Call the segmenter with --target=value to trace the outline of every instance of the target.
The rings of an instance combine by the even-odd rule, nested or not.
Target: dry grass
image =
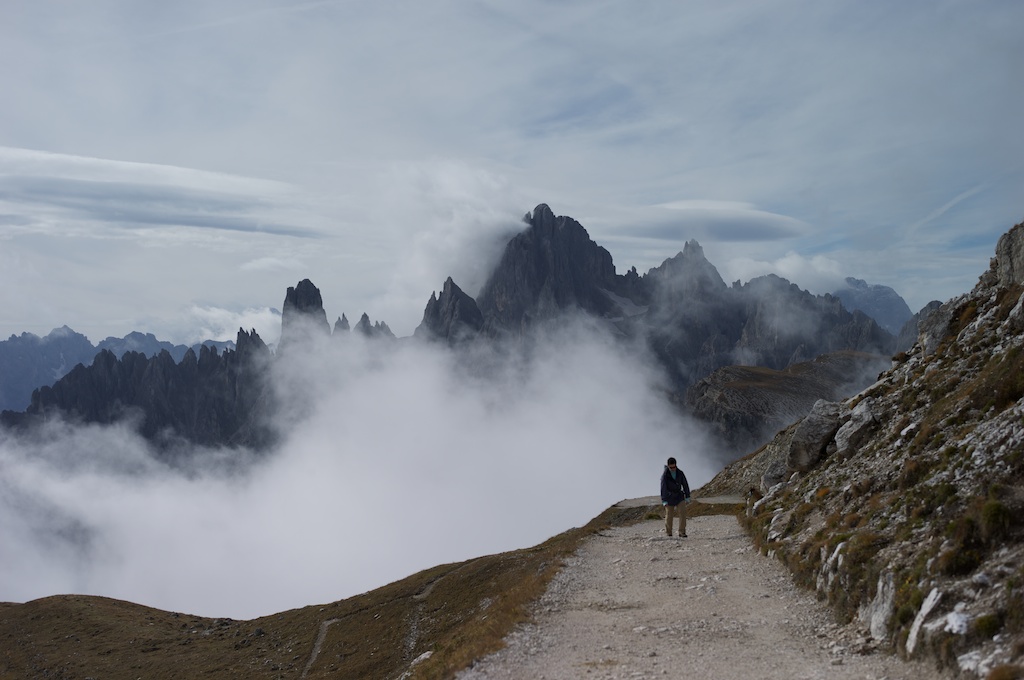
[[[583,539],[606,528],[643,521],[652,508],[610,508],[584,527],[571,529],[535,547],[432,568],[373,591],[335,603],[301,608],[249,621],[206,618],[158,610],[111,599],[83,596],[57,596],[22,604],[0,603],[0,677],[101,678],[109,679],[254,678],[399,677],[423,652],[432,652],[430,658],[414,666],[412,678],[448,678],[477,659],[500,648],[510,629],[530,616],[531,605]],[[691,504],[690,515],[736,513],[742,506]],[[323,629],[322,645],[313,659],[314,646]]]

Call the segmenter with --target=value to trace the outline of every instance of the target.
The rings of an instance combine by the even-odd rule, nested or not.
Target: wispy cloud
[[[254,232],[309,238],[319,236],[318,231],[311,228],[265,221],[263,215],[272,211],[268,201],[251,196],[245,197],[175,186],[51,177],[0,177],[0,200],[10,209],[21,209],[25,215],[56,212],[58,219],[88,220],[101,225],[120,225],[139,228],[180,226],[231,231]]]
[[[0,118],[0,164],[21,153],[14,178],[45,178],[51,191],[15,208],[0,206],[4,234],[31,225],[39,234],[72,211],[123,226],[98,195],[103,181],[126,217],[148,227],[180,223],[223,246],[254,234],[276,235],[278,252],[226,258],[228,268],[264,258],[300,259],[321,284],[411,333],[426,289],[450,274],[475,279],[465,258],[425,266],[427,252],[446,252],[420,235],[445,231],[439,203],[492,235],[541,201],[580,220],[608,245],[618,264],[655,266],[657,239],[671,256],[675,242],[697,237],[712,253],[774,261],[793,251],[888,275],[890,285],[936,275],[942,297],[970,286],[989,254],[980,244],[967,256],[948,235],[967,228],[983,230],[992,240],[1020,218],[1023,142],[1014,115],[1024,104],[1015,65],[1024,61],[1024,48],[1012,29],[1024,20],[1024,6],[997,2],[881,5],[798,1],[664,5],[513,3],[270,3],[254,7],[232,0],[178,3],[140,11],[119,0],[86,9],[69,5],[55,18],[44,3],[9,12],[0,28],[0,58],[20,66],[0,73],[8,104]],[[94,182],[75,205],[57,205],[54,181]],[[234,298],[244,292],[211,273],[206,286]],[[30,261],[44,252],[8,238],[7,247]],[[124,184],[164,188],[163,196],[128,191]],[[306,235],[345,244],[307,248]],[[717,201],[715,209],[693,203],[680,210],[679,201]]]

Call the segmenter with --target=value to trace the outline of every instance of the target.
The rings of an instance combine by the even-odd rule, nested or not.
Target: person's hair
[[[667,461],[667,465],[672,465],[676,464],[676,459],[673,457],[669,457]]]

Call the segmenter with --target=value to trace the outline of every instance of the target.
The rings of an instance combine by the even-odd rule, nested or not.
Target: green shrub
[[[972,627],[972,634],[985,640],[990,639],[1000,632],[1003,626],[1003,617],[997,614],[988,614],[977,617],[973,622]]]
[[[981,509],[981,530],[982,536],[986,542],[990,543],[1001,540],[1009,535],[1014,517],[1010,509],[999,500],[988,500]]]
[[[913,458],[906,460],[897,482],[899,490],[905,490],[916,485],[927,476],[934,464],[931,462]]]
[[[982,561],[982,554],[976,549],[958,549],[954,548],[943,553],[937,558],[937,566],[942,573],[952,576],[963,576],[971,573],[979,566]]]

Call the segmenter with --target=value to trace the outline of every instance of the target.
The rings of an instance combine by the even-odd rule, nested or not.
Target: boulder
[[[887,570],[879,575],[875,595],[869,603],[860,609],[858,616],[861,623],[869,630],[871,635],[875,640],[884,641],[888,640],[889,630],[888,624],[895,610],[896,587],[892,571]]]
[[[878,421],[872,410],[874,399],[867,398],[860,401],[851,412],[849,418],[839,429],[835,434],[836,454],[844,458],[856,453],[860,446],[870,439],[878,425]]]
[[[788,474],[788,470],[786,464],[780,460],[776,460],[765,471],[762,476],[760,482],[760,492],[763,494],[767,493],[770,489],[787,480]]]
[[[895,352],[904,352],[909,350],[919,341],[921,321],[939,308],[943,304],[935,299],[926,305],[909,319],[900,330],[897,336],[895,347]]]
[[[804,472],[814,468],[825,454],[826,448],[832,440],[839,428],[840,404],[823,400],[817,400],[810,412],[798,425],[789,448],[787,463],[788,469]]]

